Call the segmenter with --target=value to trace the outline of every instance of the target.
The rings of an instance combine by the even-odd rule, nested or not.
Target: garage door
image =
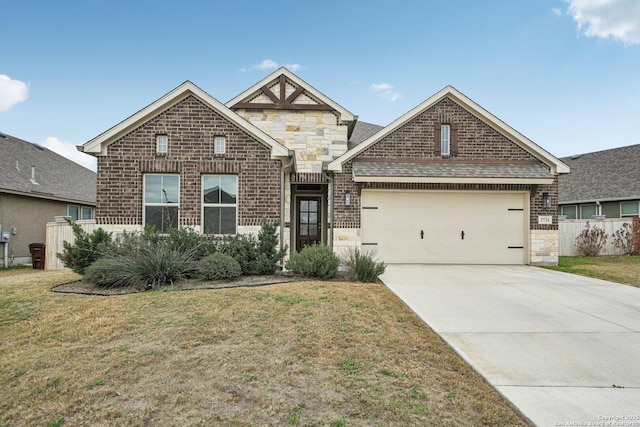
[[[526,255],[526,230],[528,230],[527,193],[392,191],[362,190],[362,236],[363,250],[375,248],[380,259],[388,263],[505,264],[524,264]]]

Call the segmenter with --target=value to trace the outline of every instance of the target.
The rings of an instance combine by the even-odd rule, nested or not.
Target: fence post
[[[633,224],[632,231],[633,235],[634,251],[635,254],[640,254],[640,217],[634,217],[633,220]]]

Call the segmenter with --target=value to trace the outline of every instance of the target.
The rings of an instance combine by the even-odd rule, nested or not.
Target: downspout
[[[334,178],[325,171],[323,171],[323,176],[329,181],[330,189],[330,201],[331,205],[329,221],[330,221],[329,236],[329,246],[333,251],[333,245],[334,223],[333,219],[334,217],[334,212],[335,208],[334,203]]]
[[[280,214],[280,222],[279,245],[280,251],[284,250],[284,230],[285,222],[284,218],[285,214],[285,170],[290,168],[294,163],[294,155],[291,150],[288,154],[289,161],[281,167],[280,187],[281,189]],[[281,270],[284,266],[284,261],[281,259],[280,264]]]

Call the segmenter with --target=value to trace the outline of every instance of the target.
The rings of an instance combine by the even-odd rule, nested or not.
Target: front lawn
[[[485,382],[456,355],[398,299],[383,285],[330,282],[298,282],[254,288],[139,293],[106,297],[50,293],[51,286],[79,278],[70,272],[0,271],[0,425],[134,425],[210,425],[231,426],[286,425],[346,426],[465,425],[526,425],[525,421]]]
[[[640,288],[640,256],[604,256],[594,257],[567,256],[559,258],[559,266],[550,268],[556,270],[611,281],[626,284]]]

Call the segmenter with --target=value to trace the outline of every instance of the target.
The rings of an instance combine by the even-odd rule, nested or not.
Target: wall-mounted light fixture
[[[544,192],[542,196],[543,203],[543,207],[546,208],[551,208],[551,197],[549,193],[548,192]]]
[[[346,191],[345,194],[345,206],[350,206],[351,202],[351,195],[350,191]]]

